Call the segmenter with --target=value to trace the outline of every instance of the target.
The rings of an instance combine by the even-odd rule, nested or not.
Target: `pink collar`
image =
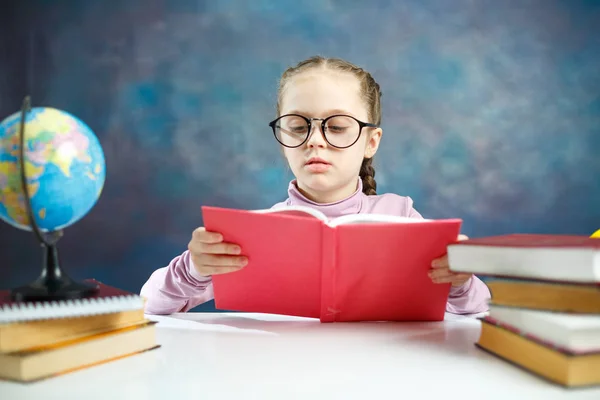
[[[289,199],[285,202],[289,205],[307,206],[318,210],[324,213],[329,218],[335,218],[344,215],[360,213],[363,205],[363,201],[366,196],[362,191],[363,190],[362,179],[358,179],[357,189],[352,195],[344,199],[331,203],[317,203],[305,197],[299,190],[296,184],[296,180],[292,180],[289,184],[288,191]]]

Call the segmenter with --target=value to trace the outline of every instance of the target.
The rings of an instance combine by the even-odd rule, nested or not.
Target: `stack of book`
[[[487,282],[492,296],[488,315],[482,318],[482,331],[476,346],[555,383],[568,387],[580,387],[600,384],[600,240],[581,236],[528,234],[515,234],[473,239],[450,245],[448,251],[450,269],[456,272],[466,272],[493,279]]]
[[[144,300],[140,296],[94,281],[100,288],[97,294],[86,299],[31,303],[18,303],[11,300],[9,291],[0,291],[0,379],[24,382],[34,381],[70,372],[159,347],[156,343],[155,334],[155,323],[144,318]]]

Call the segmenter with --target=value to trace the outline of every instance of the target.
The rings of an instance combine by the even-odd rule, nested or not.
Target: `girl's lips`
[[[319,157],[311,157],[306,163],[305,165],[318,164],[324,164],[329,165],[329,163],[325,160]]]
[[[320,162],[312,162],[314,163],[309,163],[305,164],[305,170],[306,168],[309,172],[318,173],[326,172],[331,166],[331,164]]]

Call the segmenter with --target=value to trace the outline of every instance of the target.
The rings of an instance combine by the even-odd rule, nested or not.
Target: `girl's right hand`
[[[207,276],[232,272],[237,271],[244,267],[247,263],[247,258],[244,256],[240,256],[241,252],[240,246],[230,243],[225,243],[221,234],[216,232],[207,232],[204,227],[200,227],[193,232],[191,240],[188,245],[189,251],[196,270],[201,276]]]

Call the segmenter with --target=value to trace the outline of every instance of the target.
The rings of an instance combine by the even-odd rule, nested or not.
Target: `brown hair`
[[[347,61],[337,58],[326,58],[319,56],[313,56],[287,69],[283,74],[280,80],[278,91],[277,108],[277,115],[280,115],[280,109],[282,97],[287,83],[294,76],[305,71],[316,68],[320,68],[353,74],[360,81],[360,93],[364,100],[367,107],[369,122],[379,125],[381,122],[381,92],[379,84],[373,78],[370,73],[359,67]],[[376,195],[376,190],[375,171],[372,165],[373,157],[363,159],[359,174],[363,184],[363,193],[370,195]]]

